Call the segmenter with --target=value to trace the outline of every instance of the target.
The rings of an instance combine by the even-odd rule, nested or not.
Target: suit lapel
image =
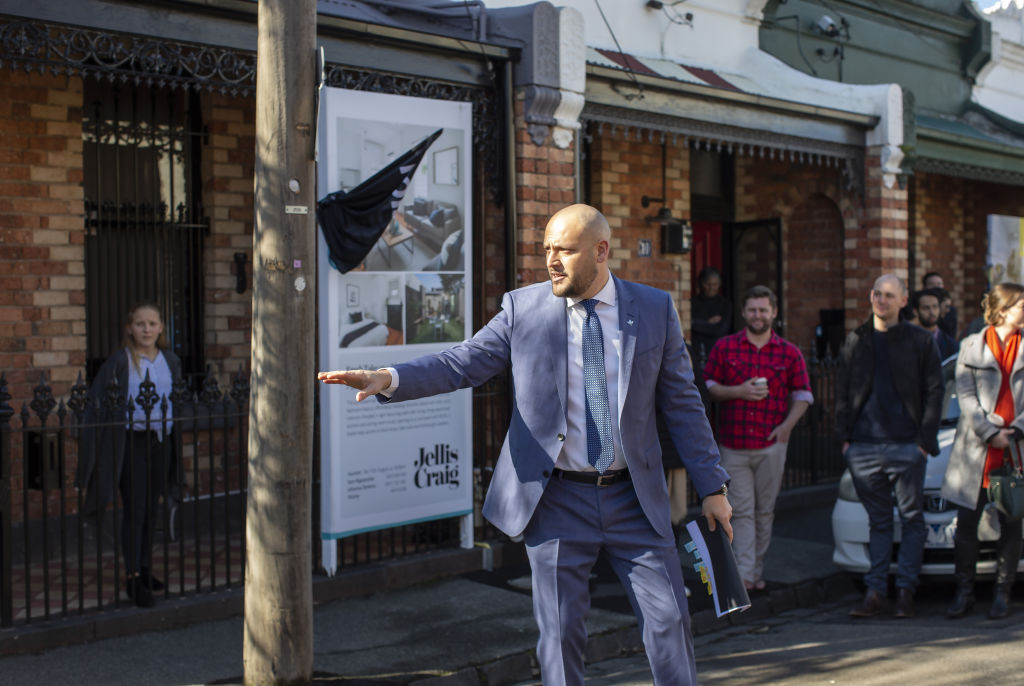
[[[567,414],[567,351],[568,345],[567,330],[568,326],[567,313],[567,302],[565,298],[555,296],[549,291],[543,303],[542,315],[543,319],[542,329],[547,332],[549,357],[553,367],[554,378],[563,416]]]
[[[619,316],[619,329],[621,346],[618,392],[618,409],[620,420],[629,385],[637,341],[636,337],[639,326],[637,305],[627,285],[613,276],[616,287],[616,293]]]

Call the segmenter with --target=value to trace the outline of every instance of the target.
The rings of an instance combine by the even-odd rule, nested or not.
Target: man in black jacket
[[[899,321],[899,311],[907,303],[907,290],[901,278],[888,273],[876,279],[871,294],[872,317],[847,337],[840,355],[840,365],[836,395],[836,427],[843,440],[843,452],[859,498],[867,512],[870,524],[869,545],[871,567],[864,579],[867,590],[863,601],[849,613],[854,617],[869,617],[880,613],[886,605],[887,578],[892,551],[894,494],[901,521],[901,537],[896,578],[897,594],[896,617],[913,617],[913,593],[917,584],[926,534],[923,512],[923,487],[927,455],[938,455],[937,433],[940,421],[943,388],[940,357],[933,337],[921,328]]]

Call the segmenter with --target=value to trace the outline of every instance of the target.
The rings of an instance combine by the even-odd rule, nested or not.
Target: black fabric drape
[[[318,202],[317,215],[328,249],[330,263],[344,274],[361,263],[385,230],[406,191],[410,181],[428,148],[441,134],[444,129],[439,129],[368,179],[349,191],[339,191],[329,194]]]

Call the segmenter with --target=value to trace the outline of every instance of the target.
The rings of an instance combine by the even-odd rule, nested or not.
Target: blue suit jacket
[[[485,517],[508,535],[517,536],[526,528],[550,478],[567,429],[567,299],[554,296],[547,281],[504,294],[502,310],[471,339],[440,353],[397,365],[400,385],[390,401],[409,400],[482,384],[511,364],[514,388],[512,418],[482,510]],[[719,454],[698,391],[675,309],[667,292],[615,278],[621,346],[619,377],[619,423],[623,453],[642,509],[655,530],[664,537],[672,537],[667,494],[656,421],[656,410],[664,413],[673,442],[699,494],[717,490],[729,477],[719,464]]]

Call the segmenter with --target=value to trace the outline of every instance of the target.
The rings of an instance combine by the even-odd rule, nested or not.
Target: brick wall
[[[920,288],[922,275],[930,271],[939,271],[959,313],[958,324],[961,330],[981,313],[980,298],[986,286],[987,236],[987,214],[1024,216],[1024,191],[1019,187],[919,172],[911,178],[912,235],[915,255],[913,287]]]
[[[846,239],[847,260],[846,269],[847,329],[861,324],[870,312],[869,294],[875,280],[881,274],[892,273],[906,280],[909,276],[908,200],[907,191],[894,184],[892,188],[886,188],[883,182],[880,158],[880,148],[866,149],[865,174],[865,188],[862,221],[857,227],[847,228]]]
[[[206,359],[222,383],[239,369],[248,370],[250,366],[253,232],[254,218],[255,99],[212,94],[202,97],[203,121],[210,133],[202,154],[203,201],[210,224],[210,234],[206,242],[205,273],[206,304],[205,319]],[[245,292],[237,293],[234,253],[245,253]]]
[[[960,312],[960,327],[965,326],[981,313],[980,299],[986,285],[985,269],[987,258],[987,216],[991,214],[1024,217],[1024,187],[964,180],[964,219],[962,295],[963,307]]]
[[[965,181],[951,177],[925,173],[912,176],[909,191],[911,215],[910,234],[913,247],[913,262],[910,266],[911,276],[910,289],[921,289],[923,275],[931,271],[938,271],[943,277],[944,285],[953,297],[954,305],[962,312],[966,300],[978,300],[973,294],[964,293],[964,241],[965,223],[964,219]]]
[[[58,399],[65,397],[85,362],[84,258],[84,213],[82,179],[82,84],[79,78],[49,76],[4,69],[0,81],[0,369],[5,375],[15,412],[32,400],[34,387],[44,379]],[[24,513],[23,467],[20,432],[11,434],[11,507],[16,520]],[[28,511],[34,518],[42,512],[44,502],[39,491],[29,490]],[[46,503],[51,513],[58,510],[59,491],[51,491]],[[65,485],[71,487],[74,469],[65,470]],[[36,428],[41,422],[33,412],[28,424]],[[47,425],[55,426],[58,420],[51,414]],[[68,504],[74,501],[74,490],[69,488]]]
[[[817,193],[810,196],[793,211],[787,224],[785,261],[788,266],[787,295],[792,306],[787,315],[787,336],[806,351],[814,339],[814,332],[821,320],[820,310],[842,309],[844,300],[843,229],[842,217],[835,202],[825,195]]]
[[[82,179],[82,84],[79,78],[47,76],[4,69],[0,83],[0,371],[5,372],[13,398],[28,399],[43,370],[57,395],[66,393],[85,361],[84,258],[84,219]]]
[[[517,287],[548,280],[542,241],[548,219],[553,213],[575,201],[575,155],[573,147],[558,149],[549,138],[540,146],[534,144],[529,135],[524,117],[524,93],[520,89],[515,95],[516,206],[518,242],[517,247]]]
[[[810,350],[821,309],[840,309],[847,305],[845,274],[849,265],[844,260],[844,236],[857,226],[858,212],[855,196],[843,190],[842,177],[839,167],[799,163],[787,160],[738,155],[736,162],[736,216],[738,221],[780,218],[782,225],[782,319],[784,335],[806,352]],[[749,241],[736,257],[740,269],[757,276],[774,290],[774,247],[763,238],[757,241]],[[861,301],[855,301],[855,308],[863,307]],[[856,309],[855,318],[861,315]]]
[[[617,276],[664,290],[672,295],[684,329],[689,339],[690,305],[690,255],[664,255],[661,249],[661,230],[658,224],[646,222],[646,218],[655,215],[661,207],[661,203],[652,203],[647,209],[642,206],[642,196],[657,197],[662,196],[662,143],[659,135],[649,136],[647,131],[632,130],[627,134],[595,134],[589,150],[591,173],[590,200],[607,218],[612,230],[612,247],[610,268]],[[667,200],[665,204],[676,218],[689,218],[689,151],[684,139],[667,137],[665,143],[665,180]],[[638,245],[641,238],[652,241],[653,251],[651,257],[638,257]]]

